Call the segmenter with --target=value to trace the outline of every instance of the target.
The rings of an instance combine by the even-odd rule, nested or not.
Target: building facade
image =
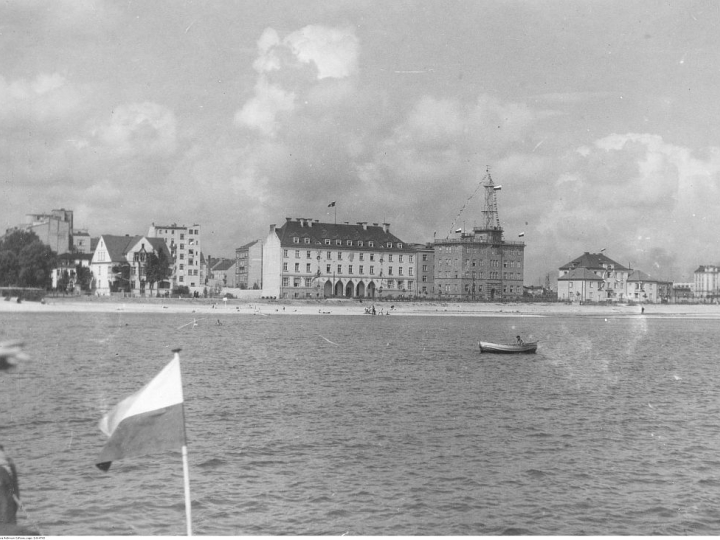
[[[166,242],[162,239],[139,236],[129,236],[101,235],[92,257],[91,268],[95,281],[95,292],[99,295],[108,295],[114,292],[126,291],[131,293],[144,294],[150,291],[150,287],[169,289],[170,282],[149,285],[146,277],[146,269],[149,254],[164,251],[169,261],[170,255]]]
[[[173,261],[173,271],[171,282],[173,288],[184,286],[188,287],[191,293],[197,292],[202,293],[205,287],[205,271],[201,261],[201,227],[197,224],[188,227],[184,225],[180,226],[174,223],[170,225],[157,225],[153,222],[148,232],[148,237],[155,238],[161,238],[166,242]]]
[[[628,290],[627,280],[631,271],[601,253],[593,254],[586,252],[584,254],[559,268],[558,283],[558,300],[565,301],[626,301]]]
[[[263,247],[263,296],[281,298],[325,298],[332,297],[355,298],[392,298],[413,296],[416,285],[416,253],[410,246],[392,234],[388,223],[370,225],[366,222],[336,224],[324,223],[308,218],[287,218],[282,227],[270,226],[270,231]]]
[[[434,277],[435,257],[435,248],[431,242],[426,244],[413,244],[412,246],[416,252],[416,296],[423,298],[433,297],[435,293]]]
[[[695,298],[705,300],[715,300],[720,297],[720,267],[709,265],[703,265],[694,271],[694,290]]]
[[[262,289],[263,248],[263,240],[255,240],[236,249],[236,286],[245,289]]]

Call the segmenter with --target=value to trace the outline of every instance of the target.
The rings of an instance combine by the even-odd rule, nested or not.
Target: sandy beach
[[[556,303],[473,303],[439,302],[379,302],[329,299],[318,301],[290,300],[278,301],[251,301],[232,299],[225,301],[216,299],[118,298],[98,297],[48,297],[42,302],[25,301],[18,303],[14,298],[0,302],[0,313],[26,313],[30,312],[47,313],[61,312],[74,313],[111,312],[123,311],[130,313],[190,313],[222,315],[226,314],[265,315],[308,315],[313,314],[336,315],[365,315],[365,308],[375,305],[377,311],[392,315],[435,316],[632,316],[659,317],[720,318],[720,305],[706,304],[612,305],[585,305]]]

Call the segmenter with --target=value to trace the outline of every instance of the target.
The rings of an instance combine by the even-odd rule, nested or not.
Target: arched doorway
[[[358,283],[356,290],[356,296],[359,297],[364,297],[365,295],[365,285],[362,281]]]
[[[367,293],[366,295],[371,298],[375,298],[375,286],[374,282],[370,282],[367,287]]]
[[[342,297],[343,293],[343,287],[342,282],[338,280],[335,284],[334,293],[333,297],[334,296],[338,297]]]
[[[354,290],[354,286],[352,281],[348,281],[348,282],[345,287],[345,296],[350,299],[353,295]]]
[[[326,297],[331,297],[332,295],[332,284],[329,280],[325,282],[323,289],[323,296]]]

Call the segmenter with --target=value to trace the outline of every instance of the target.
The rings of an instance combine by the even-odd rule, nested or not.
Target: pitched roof
[[[592,254],[586,251],[584,254],[563,266],[558,269],[565,270],[576,268],[604,269],[606,265],[613,265],[616,270],[628,270],[627,268],[609,258],[602,253]]]
[[[213,271],[225,271],[229,269],[234,265],[235,265],[236,261],[231,259],[221,259],[210,269]]]
[[[568,274],[558,278],[558,280],[565,280],[600,281],[604,281],[603,278],[599,277],[595,272],[587,268],[579,267],[581,268],[575,268],[569,271]]]
[[[147,240],[152,247],[154,251],[158,251],[163,250],[168,258],[170,258],[170,252],[164,239],[160,238],[150,238],[143,236],[130,236],[102,235],[111,262],[125,262],[126,255],[132,246],[143,239]]]
[[[324,240],[329,239],[333,241],[333,246],[342,247],[350,247],[361,250],[376,251],[391,249],[395,250],[399,249],[412,251],[410,246],[389,232],[389,227],[361,223],[355,225],[322,223],[309,219],[292,220],[288,218],[287,222],[275,231],[281,242],[281,246],[296,247],[307,245],[318,247],[326,245]],[[300,238],[300,244],[293,242],[293,238]],[[339,240],[343,243],[339,246],[334,241]],[[387,248],[387,243],[392,243],[392,248]],[[309,238],[309,244],[305,244],[305,238]],[[351,246],[346,245],[348,240],[352,242]],[[369,242],[373,242],[373,247],[368,246]],[[362,246],[358,245],[359,240],[363,242]],[[398,248],[398,244],[402,244],[403,248]]]
[[[261,242],[261,240],[254,240],[238,248],[235,249],[237,250],[241,250],[248,249],[259,242]]]
[[[640,281],[645,282],[654,282],[659,283],[663,281],[653,278],[645,272],[639,270],[635,270],[630,273],[627,281],[630,282]]]

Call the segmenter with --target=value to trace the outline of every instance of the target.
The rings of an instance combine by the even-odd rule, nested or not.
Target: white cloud
[[[343,78],[354,74],[357,69],[357,63],[359,48],[358,40],[351,28],[330,28],[318,25],[310,25],[287,36],[284,42],[291,50],[298,60],[304,63],[314,63],[318,71],[318,79],[328,78]]]
[[[48,120],[65,118],[73,114],[79,109],[83,99],[83,92],[71,84],[60,74],[39,74],[34,80],[20,79],[8,82],[0,75],[0,118],[11,118],[42,122]]]
[[[235,115],[235,123],[259,130],[264,134],[270,136],[275,134],[277,126],[276,119],[278,114],[282,112],[291,112],[294,108],[295,94],[284,90],[278,85],[269,83],[266,77],[261,75],[255,87],[255,96],[248,101]]]
[[[174,153],[176,146],[176,120],[172,111],[161,105],[149,102],[127,104],[116,107],[112,112],[110,120],[96,131],[97,137],[115,153],[120,154],[137,154],[148,155]]]

